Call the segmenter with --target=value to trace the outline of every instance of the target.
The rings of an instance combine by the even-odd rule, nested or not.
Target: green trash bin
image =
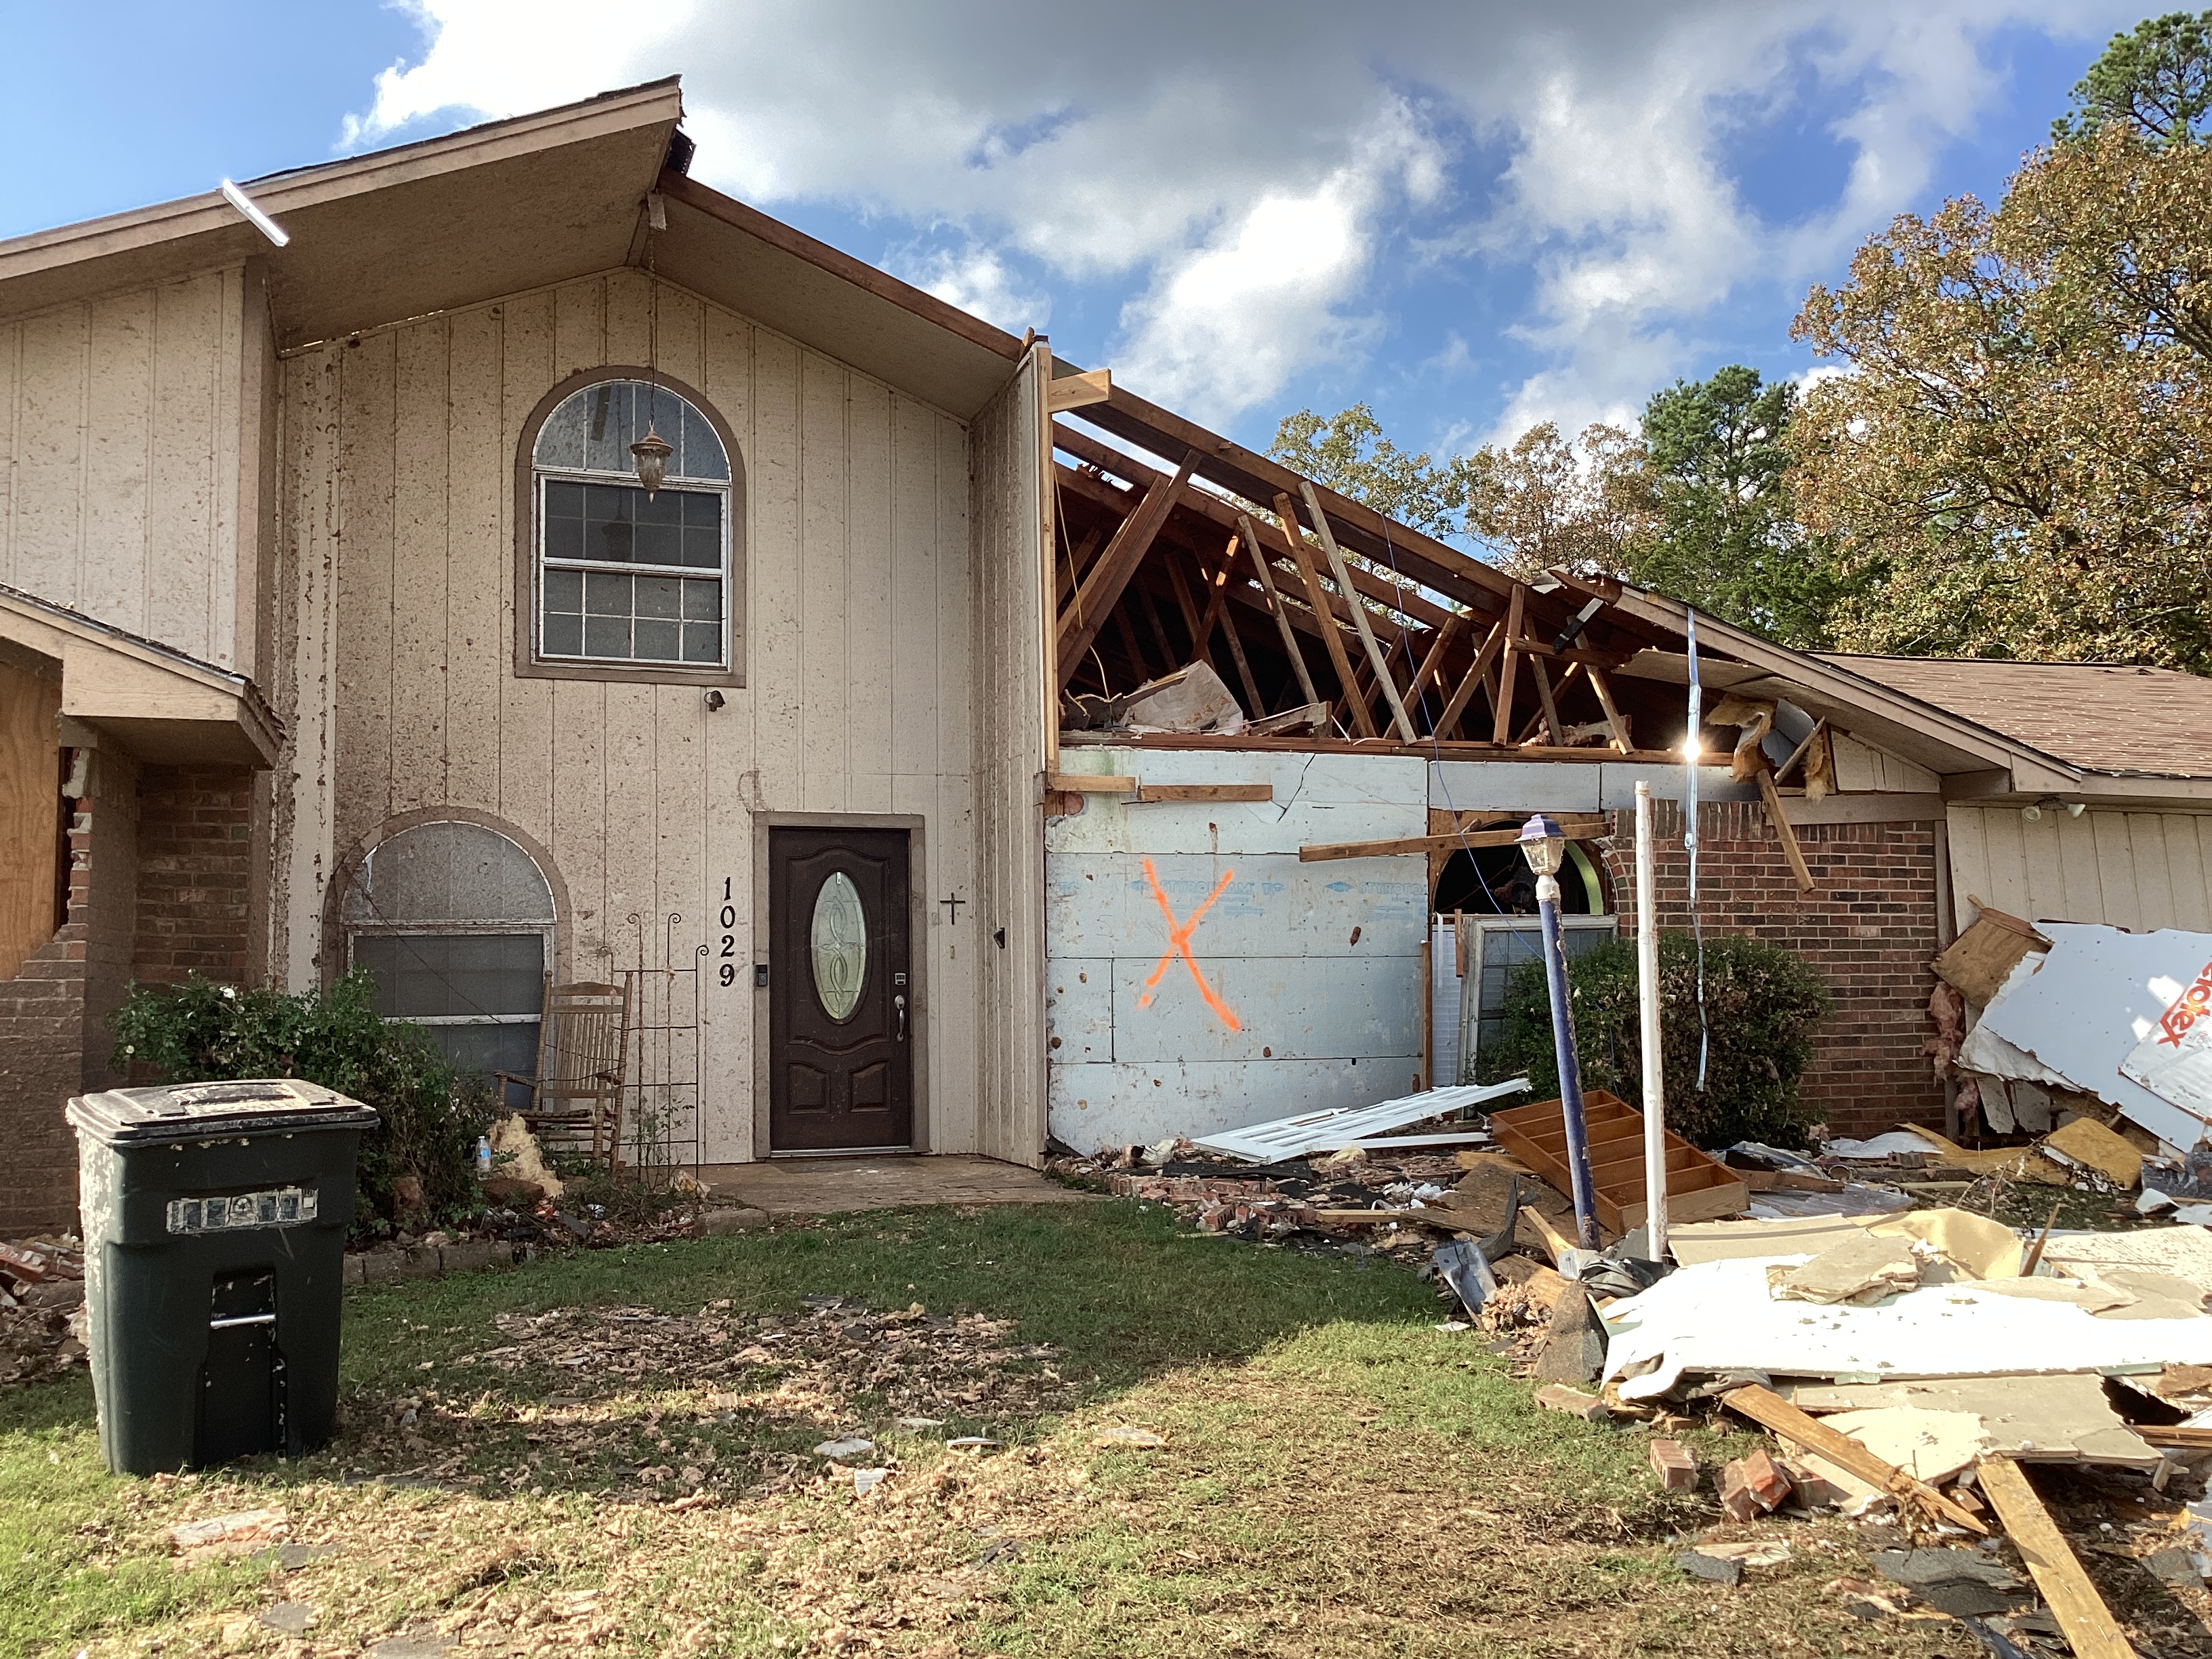
[[[297,1456],[325,1441],[335,1429],[343,1247],[352,1216],[359,1140],[379,1120],[373,1109],[319,1085],[285,1078],[117,1090],[72,1099],[66,1111],[79,1143],[88,1344],[103,1454],[111,1472],[139,1474],[210,1466],[267,1451]]]

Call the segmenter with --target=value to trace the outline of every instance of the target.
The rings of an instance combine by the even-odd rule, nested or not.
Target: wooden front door
[[[793,828],[769,831],[770,1151],[907,1149],[912,1146],[912,1064],[915,1009],[909,964],[908,838],[905,830]]]

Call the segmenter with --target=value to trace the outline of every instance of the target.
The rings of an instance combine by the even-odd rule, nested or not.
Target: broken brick
[[[1698,1482],[1698,1462],[1692,1451],[1674,1440],[1656,1437],[1649,1443],[1650,1462],[1663,1489],[1669,1491],[1695,1491]]]
[[[1773,1510],[1790,1496],[1790,1487],[1788,1479],[1764,1449],[1756,1449],[1745,1457],[1729,1462],[1724,1468],[1720,1495],[1722,1508],[1733,1521],[1744,1522]]]

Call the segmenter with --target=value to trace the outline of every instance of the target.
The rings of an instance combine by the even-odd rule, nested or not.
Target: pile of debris
[[[87,1350],[82,1310],[84,1297],[82,1243],[71,1236],[42,1236],[0,1244],[0,1383],[37,1381],[82,1362]]]

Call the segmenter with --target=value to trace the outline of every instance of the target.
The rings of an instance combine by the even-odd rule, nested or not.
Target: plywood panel
[[[502,343],[499,318],[481,310],[458,314],[447,325],[446,477],[443,511],[447,540],[444,711],[447,791],[459,789],[484,810],[501,813],[502,681],[510,680],[511,637],[507,627],[511,584],[500,579],[512,545],[503,538],[512,473],[509,445],[502,439]]]
[[[495,496],[500,532],[495,543],[483,550],[484,563],[471,565],[471,580],[481,580],[498,599],[501,628],[489,655],[498,679],[498,758],[494,811],[534,837],[550,843],[553,824],[555,682],[516,677],[509,666],[517,634],[532,627],[527,592],[517,596],[513,562],[516,532],[514,493],[510,483],[524,426],[532,409],[562,377],[556,365],[556,296],[540,294],[515,297],[493,311],[499,327],[500,416],[493,459],[499,471]]]
[[[108,297],[88,307],[89,350],[87,380],[87,477],[99,479],[99,487],[88,491],[83,503],[86,544],[95,554],[85,561],[75,603],[88,614],[106,619],[131,618],[134,631],[146,632],[149,570],[151,449],[149,411],[154,407],[155,296],[150,289]]]
[[[2052,848],[2044,857],[2057,866],[2057,902],[2046,900],[2038,906],[2038,914],[2056,919],[2075,920],[2100,917],[2104,908],[2096,834],[2086,814],[2081,818],[2050,813],[2030,825],[2030,847]]]
[[[60,684],[0,663],[0,981],[12,978],[28,956],[48,942],[58,926],[57,884],[62,807],[56,722],[60,708]]]
[[[2212,828],[2212,819],[2163,814],[2160,823],[2166,849],[2166,865],[2176,926],[2194,931],[2212,930],[2212,880],[2207,880],[2212,864],[2204,839]]]
[[[340,846],[349,848],[391,815],[392,758],[393,601],[396,550],[393,511],[397,337],[386,334],[367,337],[343,356],[338,495],[337,820]]]
[[[893,530],[895,501],[890,395],[884,387],[855,376],[846,391],[848,450],[846,600],[850,628],[866,629],[871,617],[894,618]],[[845,655],[851,669],[847,679],[848,761],[852,781],[850,811],[878,813],[890,810],[894,760],[892,737],[899,692],[892,674],[894,653],[880,634],[872,641],[849,638]]]
[[[386,811],[404,814],[452,799],[446,739],[449,627],[449,432],[447,325],[441,319],[395,336],[391,665],[392,783]]]
[[[74,606],[81,595],[82,518],[88,366],[88,317],[82,307],[29,319],[17,326],[19,374],[12,467],[15,476],[9,579],[13,586]]]
[[[2090,810],[2076,819],[2059,812],[2026,821],[2016,806],[1954,807],[1948,811],[1954,888],[1962,899],[1973,893],[1994,906],[2030,919],[2102,923],[2140,932],[2163,928],[2212,929],[2212,859],[2203,838],[2210,818],[2177,813]]]
[[[214,573],[222,541],[219,496],[236,478],[217,479],[216,442],[224,368],[221,359],[228,283],[219,273],[163,288],[157,292],[149,512],[151,526],[145,631],[205,659],[214,653],[212,617],[220,602]]]
[[[799,352],[787,339],[756,330],[754,371],[756,449],[749,459],[749,506],[756,532],[748,562],[753,600],[749,623],[749,687],[755,714],[755,744],[761,794],[771,809],[799,810],[803,724],[802,616],[799,564],[802,556]]]
[[[853,679],[848,507],[850,460],[846,371],[817,353],[807,352],[801,363],[801,514],[799,608],[800,618],[799,682],[807,811],[837,812],[852,810],[846,787],[853,754]]]

